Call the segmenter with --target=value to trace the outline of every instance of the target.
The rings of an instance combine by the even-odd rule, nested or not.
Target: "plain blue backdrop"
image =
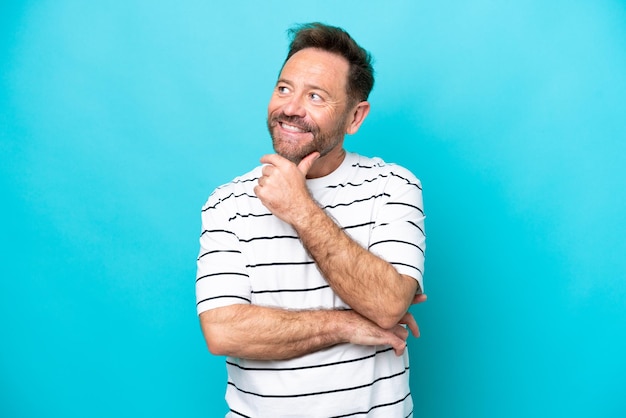
[[[347,149],[407,166],[423,181],[427,221],[426,303],[412,308],[422,328],[422,338],[410,341],[412,389],[418,417],[626,417],[626,243],[626,186],[626,4],[619,0],[569,1],[345,1],[293,2],[125,1],[96,2],[50,1],[4,1],[0,7],[0,262],[0,416],[9,418],[74,417],[219,417],[225,414],[225,359],[211,356],[204,346],[195,312],[194,285],[201,207],[213,188],[252,168],[271,148],[265,125],[266,106],[287,47],[286,29],[294,23],[318,20],[344,27],[376,57],[377,82],[371,97],[372,111],[358,134],[347,139]]]

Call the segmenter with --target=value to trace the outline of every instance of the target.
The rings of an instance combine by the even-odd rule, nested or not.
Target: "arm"
[[[209,350],[216,355],[227,355],[235,357],[260,360],[281,360],[293,358],[341,343],[350,343],[362,345],[391,345],[399,356],[405,351],[408,330],[399,324],[389,330],[383,329],[353,311],[327,310],[295,311],[244,304],[237,304],[205,311],[200,314],[201,325]],[[408,313],[404,321],[416,337],[420,334],[413,317]]]
[[[305,175],[317,157],[317,152],[306,157],[298,166],[277,155],[264,156],[261,161],[267,164],[255,192],[269,210],[284,221],[292,225],[334,291],[355,310],[381,327],[388,329],[397,324],[406,313],[416,294],[418,285],[413,278],[399,274],[395,268],[387,262],[354,242],[314,201],[306,188]]]
[[[348,305],[383,328],[390,328],[399,322],[410,306],[417,291],[418,284],[416,280],[408,276],[400,275],[392,265],[364,248],[354,241],[315,203],[305,212],[309,216],[300,218],[293,226],[332,288]]]
[[[270,360],[287,359],[337,344],[348,343],[363,345],[391,345],[399,355],[403,352],[408,332],[402,325],[395,326],[390,330],[383,329],[353,311],[317,310],[300,311],[266,307],[250,304],[250,284],[245,267],[246,261],[240,249],[236,235],[225,227],[230,211],[231,191],[224,194],[214,193],[203,208],[196,286],[196,293],[200,323],[209,350],[214,354],[245,358]],[[419,331],[413,317],[409,314],[401,321],[417,336]]]

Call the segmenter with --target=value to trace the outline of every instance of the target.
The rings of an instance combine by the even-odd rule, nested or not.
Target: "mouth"
[[[290,123],[288,123],[284,121],[278,121],[278,124],[284,131],[292,133],[306,133],[310,132],[310,129]]]

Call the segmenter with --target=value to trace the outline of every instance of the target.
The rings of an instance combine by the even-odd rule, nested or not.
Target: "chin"
[[[283,150],[277,149],[275,147],[275,152],[279,155],[289,160],[297,165],[304,157],[301,153],[287,152]]]
[[[304,158],[304,157],[317,150],[304,147],[294,147],[284,142],[279,139],[278,141],[274,140],[273,145],[274,151],[279,155],[297,164]]]

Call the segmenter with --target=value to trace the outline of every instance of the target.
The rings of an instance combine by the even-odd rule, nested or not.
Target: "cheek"
[[[333,111],[331,107],[327,106],[321,106],[309,105],[306,110],[310,118],[316,121],[321,124],[327,124],[329,120],[332,120]]]
[[[331,109],[320,109],[313,118],[315,122],[320,128],[328,130],[329,129],[336,129],[338,124],[342,122],[337,118],[337,114]]]
[[[280,102],[273,94],[268,104],[267,112],[269,116],[273,114],[279,113],[281,106]]]

